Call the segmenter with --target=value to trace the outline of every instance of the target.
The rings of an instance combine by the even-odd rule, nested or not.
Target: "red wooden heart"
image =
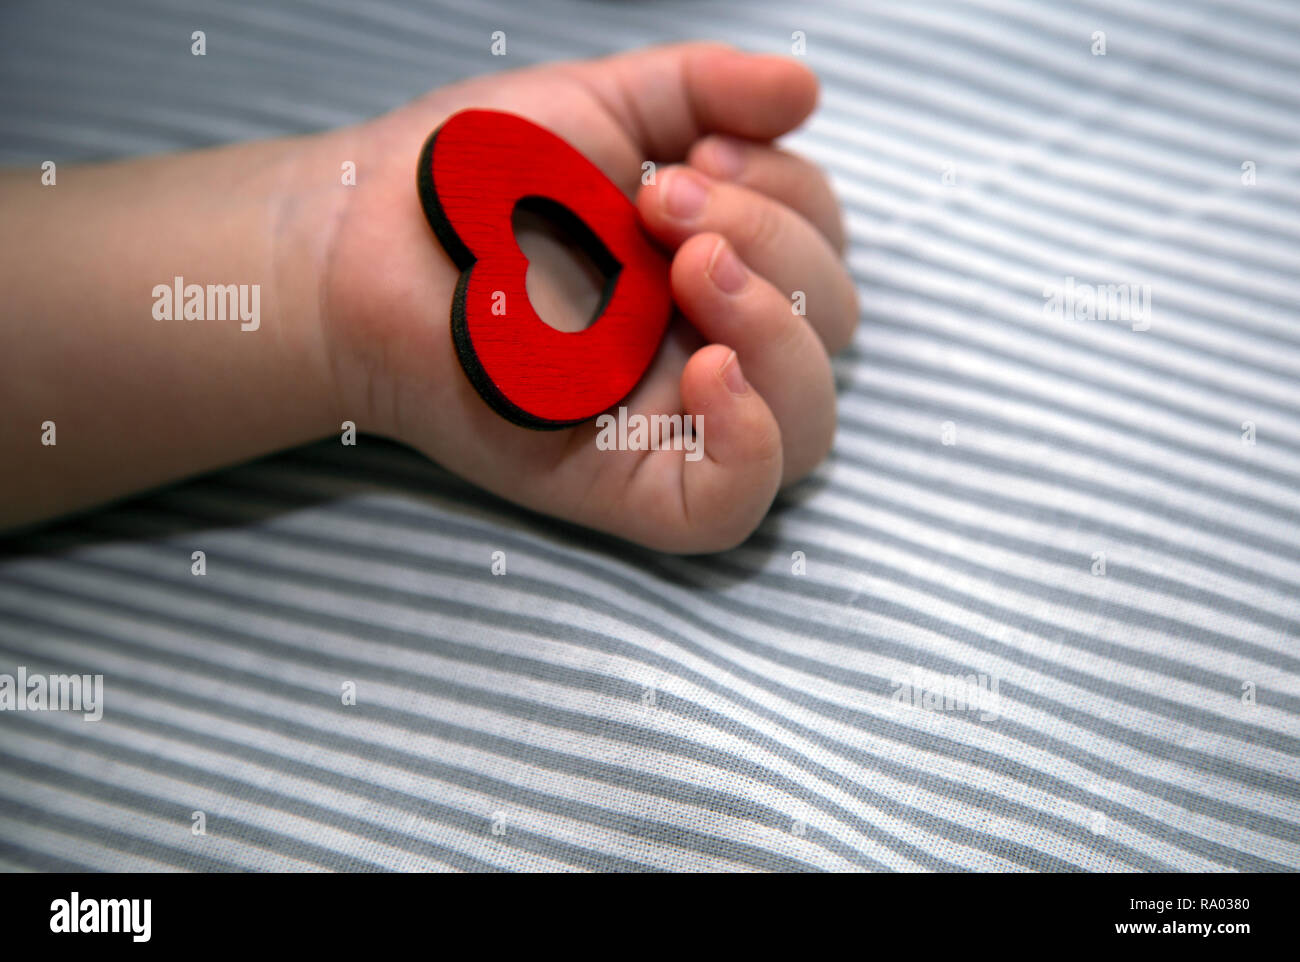
[[[450,312],[452,335],[460,362],[477,391],[502,416],[524,426],[541,429],[565,428],[593,417],[624,399],[648,369],[665,331],[671,310],[668,262],[641,230],[633,203],[593,164],[558,136],[514,114],[487,110],[466,110],[453,115],[431,134],[420,155],[417,183],[424,212],[444,249],[462,271]],[[582,332],[561,332],[541,321],[529,301],[525,284],[528,262],[515,241],[511,217],[519,203],[564,221],[592,259],[611,277],[597,319]],[[492,312],[504,293],[505,314]]]

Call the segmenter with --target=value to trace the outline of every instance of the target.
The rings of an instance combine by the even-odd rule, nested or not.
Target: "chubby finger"
[[[622,497],[593,523],[620,536],[655,549],[677,553],[702,553],[726,550],[739,544],[755,530],[770,508],[782,478],[782,445],[778,423],[759,392],[748,382],[735,351],[725,345],[701,347],[685,365],[679,381],[681,409],[693,425],[698,425],[693,452],[666,447],[642,452],[627,464],[627,477],[620,482]],[[609,457],[626,457],[627,452],[601,452]]]
[[[678,164],[660,172],[655,184],[642,186],[636,203],[646,228],[659,240],[674,250],[694,235],[711,231],[726,236],[747,266],[768,280],[785,298],[787,311],[801,309],[829,352],[839,351],[850,343],[858,318],[856,290],[845,266],[823,234],[798,213],[778,201],[740,185],[718,181],[690,167]]]
[[[724,237],[713,233],[694,236],[680,247],[672,263],[671,282],[675,302],[705,340],[734,347],[751,381],[768,404],[780,425],[783,444],[783,483],[789,483],[807,474],[824,458],[832,443],[835,427],[835,395],[833,373],[824,346],[809,325],[791,311],[789,301],[765,279],[749,269]]]
[[[718,180],[735,183],[775,199],[799,213],[823,234],[836,252],[842,255],[845,247],[845,235],[840,207],[825,173],[816,165],[806,159],[772,145],[721,135],[711,135],[697,142],[688,154],[688,164]]]

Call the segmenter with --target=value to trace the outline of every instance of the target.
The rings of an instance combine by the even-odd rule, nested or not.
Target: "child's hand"
[[[685,552],[720,550],[742,541],[762,520],[779,486],[804,476],[826,455],[835,429],[835,395],[828,353],[847,346],[857,321],[856,290],[838,255],[844,242],[838,209],[825,178],[813,166],[765,143],[798,125],[815,106],[817,83],[808,70],[786,59],[748,55],[713,45],[684,45],[594,61],[551,65],[467,82],[440,90],[371,123],[322,137],[308,153],[328,171],[354,159],[358,181],[340,204],[337,186],[318,186],[329,225],[322,251],[321,321],[342,417],[420,448],[447,468],[512,501],[657,548]],[[558,432],[535,432],[504,421],[481,400],[459,366],[448,330],[450,302],[459,273],[436,241],[416,198],[414,165],[425,137],[450,114],[468,107],[496,108],[525,116],[568,140],[635,199],[646,227],[672,255],[672,294],[679,311],[649,372],[625,403],[630,414],[702,414],[704,457],[690,461],[682,450],[620,451],[597,449],[595,422]],[[530,288],[530,297],[564,301],[566,276],[539,254],[532,266],[553,282],[549,291]],[[654,186],[642,186],[642,162],[658,163]]]
[[[0,174],[0,410],[0,464],[22,466],[0,475],[0,529],[42,520],[337,432],[343,421],[411,443],[471,481],[529,507],[669,551],[707,551],[733,546],[757,527],[778,487],[809,472],[827,452],[834,428],[834,393],[827,353],[847,344],[856,321],[855,290],[837,255],[842,239],[837,206],[821,174],[765,143],[803,121],[816,100],[816,80],[795,62],[692,44],[504,74],[442,89],[375,121],[322,134],[98,165],[59,164],[57,182],[29,166]],[[635,198],[645,225],[674,256],[671,283],[680,312],[645,377],[625,403],[633,415],[700,415],[704,457],[699,452],[599,450],[595,422],[560,432],[534,432],[505,422],[482,401],[460,368],[449,334],[450,301],[459,275],[425,220],[415,187],[415,165],[425,139],[448,115],[470,106],[522,113],[570,142]],[[580,278],[557,246],[520,241],[530,256],[529,295],[543,316],[582,315],[575,304]],[[640,186],[645,160],[659,164],[654,186]],[[355,187],[340,175],[355,163]]]

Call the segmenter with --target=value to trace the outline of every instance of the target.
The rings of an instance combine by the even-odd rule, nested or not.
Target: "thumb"
[[[651,48],[571,65],[575,75],[592,91],[644,156],[667,163],[682,160],[693,143],[708,133],[721,133],[754,140],[769,141],[793,129],[813,111],[818,97],[818,83],[811,70],[789,57],[746,53],[724,45],[712,43],[685,43]]]

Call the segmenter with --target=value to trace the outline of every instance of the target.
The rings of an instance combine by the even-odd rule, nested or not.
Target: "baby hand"
[[[701,552],[726,549],[744,540],[762,520],[778,488],[808,474],[829,450],[835,426],[835,394],[828,354],[848,345],[857,321],[856,291],[839,255],[844,241],[837,203],[817,168],[769,143],[801,122],[816,104],[817,84],[810,72],[791,60],[692,43],[593,61],[550,65],[473,80],[444,88],[375,121],[323,138],[318,148],[357,156],[357,185],[331,214],[328,241],[323,245],[321,321],[343,414],[364,429],[412,444],[457,474],[519,504],[666,551]],[[558,432],[536,432],[505,421],[480,398],[459,366],[448,330],[450,303],[459,273],[434,238],[416,196],[413,167],[425,137],[452,113],[471,106],[515,112],[555,132],[596,164],[635,201],[645,228],[672,257],[671,288],[678,310],[654,362],[625,404],[628,416],[681,415],[701,425],[698,449],[610,450],[596,421]],[[532,258],[528,291],[534,303],[569,300],[560,261],[543,253]],[[652,183],[642,183],[645,160],[657,165]]]

